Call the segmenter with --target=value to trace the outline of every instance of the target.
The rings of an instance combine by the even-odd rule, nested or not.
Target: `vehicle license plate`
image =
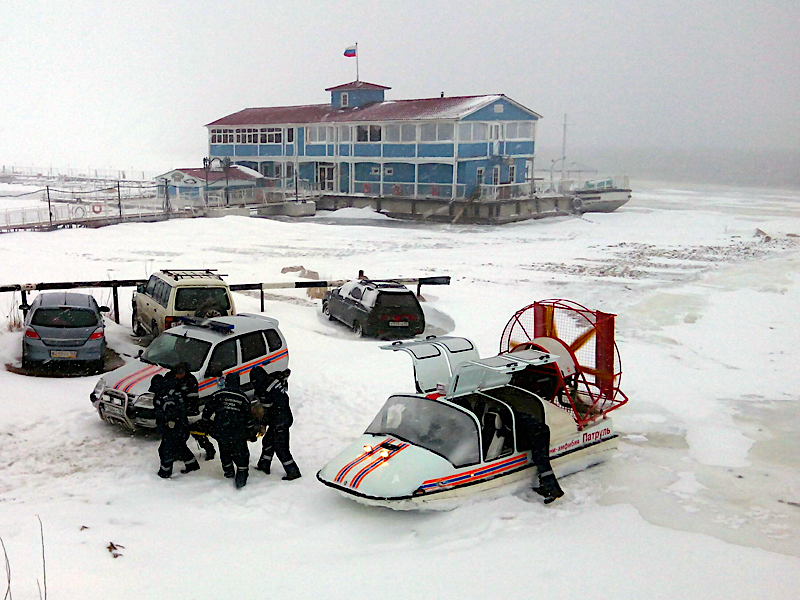
[[[407,321],[390,321],[389,324],[390,327],[405,327],[409,326],[409,322]]]
[[[103,413],[106,414],[123,418],[125,417],[125,413],[124,408],[104,403],[103,404]]]
[[[50,350],[50,358],[77,358],[77,351],[59,350]]]

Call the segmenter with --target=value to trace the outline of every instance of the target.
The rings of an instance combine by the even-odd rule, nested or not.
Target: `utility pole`
[[[118,199],[119,215],[120,219],[122,219],[123,213],[122,214],[121,196],[120,183],[118,180],[117,185]]]
[[[46,190],[48,206],[49,218],[49,229],[52,230],[53,228],[53,216],[50,197],[49,186],[46,186]]]

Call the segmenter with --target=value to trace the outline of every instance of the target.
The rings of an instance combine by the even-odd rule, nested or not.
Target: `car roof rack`
[[[223,276],[228,276],[223,274],[219,274],[216,269],[163,269],[159,272],[171,277],[176,281],[180,279],[189,278],[207,277],[216,278],[221,280]]]
[[[210,319],[201,319],[193,317],[181,316],[180,318],[181,324],[208,329],[222,333],[231,333],[234,329],[234,324],[226,323]]]
[[[404,284],[390,279],[382,280],[364,279],[360,279],[359,282],[365,285],[373,287],[377,289],[382,288],[394,288],[398,289],[407,287]]]

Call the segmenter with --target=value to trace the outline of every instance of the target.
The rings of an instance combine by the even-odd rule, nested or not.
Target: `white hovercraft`
[[[501,341],[501,354],[482,360],[471,341],[460,337],[443,337],[394,343],[381,348],[410,353],[414,364],[417,394],[392,395],[363,434],[317,473],[320,482],[361,503],[403,510],[421,508],[452,508],[463,496],[508,493],[533,485],[535,470],[530,451],[519,449],[517,443],[525,434],[517,429],[519,412],[531,415],[550,426],[550,460],[557,477],[569,474],[603,461],[617,445],[617,436],[607,414],[628,401],[619,388],[621,370],[614,334],[614,315],[593,311],[567,300],[548,300],[535,303],[517,312],[506,326]]]

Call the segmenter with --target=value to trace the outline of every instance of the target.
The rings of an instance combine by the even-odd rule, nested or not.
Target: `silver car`
[[[108,307],[98,305],[94,297],[88,294],[58,291],[39,294],[30,305],[25,320],[22,353],[22,366],[26,369],[45,363],[80,362],[88,364],[93,370],[102,371],[104,354],[106,346],[102,313],[109,311]]]

